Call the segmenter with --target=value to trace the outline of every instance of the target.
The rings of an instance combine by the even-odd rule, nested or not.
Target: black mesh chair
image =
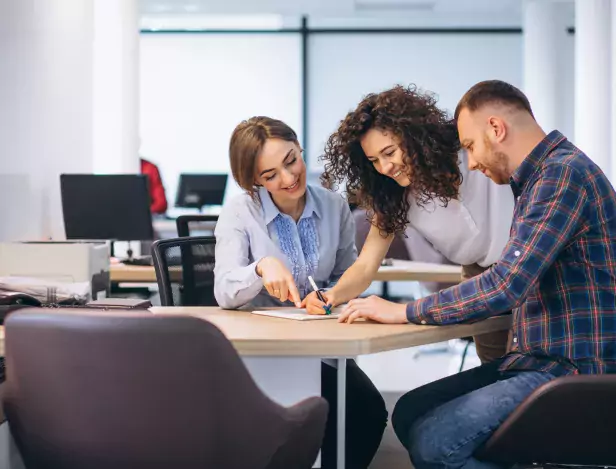
[[[158,240],[152,244],[152,254],[162,306],[218,306],[214,296],[215,237],[205,236],[203,237],[189,237]]]
[[[208,225],[207,231],[213,231],[215,225],[218,220],[218,215],[182,215],[177,217],[176,222],[178,237],[184,237],[191,236],[197,233],[191,233],[191,227],[195,226],[195,229],[205,224]]]

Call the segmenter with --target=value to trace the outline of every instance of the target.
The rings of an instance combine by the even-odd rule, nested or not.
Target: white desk
[[[410,261],[402,261],[394,260],[392,266],[384,266],[380,268],[373,280],[376,281],[412,281],[454,283],[460,282],[461,278],[461,266],[447,265]],[[123,282],[130,283],[156,283],[156,274],[153,266],[136,266],[120,264],[112,264],[110,267],[110,278],[112,282],[117,283]],[[182,269],[177,268],[178,272]]]
[[[178,236],[177,229],[176,219],[157,218],[153,222],[153,228],[155,232],[161,239],[168,238],[174,238]],[[190,223],[191,229],[191,236],[200,236],[205,235],[210,236],[214,235],[215,222],[208,221],[200,222],[194,222]]]

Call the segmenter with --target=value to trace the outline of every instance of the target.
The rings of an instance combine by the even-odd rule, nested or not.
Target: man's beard
[[[509,157],[505,153],[494,151],[490,141],[485,137],[485,142],[486,150],[490,155],[485,164],[482,165],[489,173],[491,179],[498,184],[508,184],[510,179],[508,168]]]

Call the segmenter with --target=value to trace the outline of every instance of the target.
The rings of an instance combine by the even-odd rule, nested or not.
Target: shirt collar
[[[515,196],[519,196],[530,178],[550,153],[566,139],[559,131],[555,130],[547,135],[542,141],[538,143],[535,147],[527,156],[516,170],[515,170],[510,179],[510,184]]]
[[[281,213],[274,203],[268,191],[264,187],[260,187],[258,192],[262,207],[262,211],[264,219],[266,225],[268,225]],[[306,194],[306,204],[300,219],[310,217],[314,214],[319,218],[321,218],[321,210],[310,186],[311,185],[307,185]]]

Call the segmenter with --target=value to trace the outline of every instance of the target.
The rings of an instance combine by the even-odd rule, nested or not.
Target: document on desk
[[[325,315],[308,314],[306,309],[294,308],[267,310],[258,310],[252,311],[252,314],[288,319],[304,321],[315,320],[337,319],[345,306],[340,306],[333,309],[331,314]]]

